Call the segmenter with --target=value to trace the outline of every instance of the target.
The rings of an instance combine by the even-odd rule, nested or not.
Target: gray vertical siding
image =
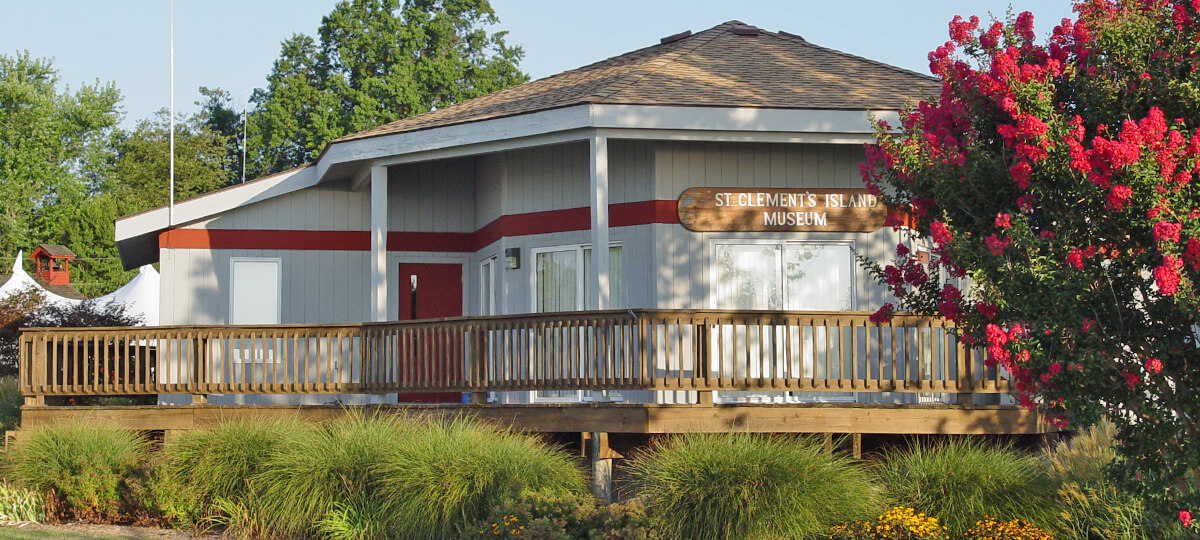
[[[369,195],[367,191],[349,191],[346,182],[337,182],[326,185],[321,185],[293,192],[250,205],[228,211],[213,219],[189,225],[187,228],[231,229],[359,231],[369,229]]]
[[[589,206],[588,144],[576,142],[469,157],[398,166],[389,169],[389,230],[471,233],[504,216]],[[676,199],[683,190],[695,186],[859,188],[858,167],[864,154],[858,146],[610,140],[610,203]],[[362,321],[368,317],[368,251],[217,250],[162,249],[162,324],[216,324],[228,322],[230,257],[275,257],[283,261],[283,322],[316,324]],[[623,290],[614,292],[614,305],[623,307],[712,308],[710,288],[713,241],[739,239],[808,241],[852,241],[862,255],[886,260],[900,236],[888,228],[872,233],[693,233],[679,225],[655,224],[612,228],[609,238],[623,247]],[[496,302],[498,313],[531,312],[532,249],[591,243],[589,230],[507,237],[471,253],[389,253],[388,295],[395,299],[398,285],[395,267],[400,260],[464,264],[464,314],[479,314],[479,265],[486,257],[498,256]],[[347,183],[309,188],[224,213],[213,220],[187,225],[192,228],[323,230],[365,231],[369,229],[369,191],[349,191]],[[870,309],[892,298],[859,268],[856,277],[856,308]],[[522,269],[504,269],[502,248],[520,248]],[[660,393],[658,402],[692,401],[694,393]],[[507,393],[500,399],[511,402],[527,401],[529,393]],[[629,401],[652,399],[647,393],[629,393]],[[389,305],[389,316],[396,317],[396,306]]]
[[[476,229],[475,190],[475,158],[461,158],[460,159],[442,160],[392,167],[388,171],[388,188],[389,230],[397,231],[442,232],[472,232]]]

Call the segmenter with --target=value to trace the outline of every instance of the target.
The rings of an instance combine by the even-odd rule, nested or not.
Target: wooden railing
[[[867,313],[635,309],[446,319],[345,325],[193,326],[23,330],[20,341],[20,388],[30,405],[44,404],[46,396],[192,394],[201,402],[207,394],[278,394],[546,390],[651,390],[848,392],[1005,393],[1010,387],[1002,373],[984,367],[981,354],[956,340],[952,321],[898,314],[888,325],[871,323]]]

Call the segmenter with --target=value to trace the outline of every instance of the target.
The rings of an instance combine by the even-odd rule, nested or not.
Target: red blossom
[[[1129,186],[1121,185],[1115,185],[1109,192],[1106,198],[1106,202],[1109,209],[1120,211],[1124,206],[1127,200],[1132,194],[1132,190]]]
[[[1178,517],[1181,523],[1184,528],[1189,528],[1191,520],[1191,513],[1185,510],[1178,511]]]
[[[1054,362],[1049,365],[1049,370],[1048,370],[1051,375],[1056,374],[1060,372],[1062,368],[1061,364],[1057,362]]]
[[[1159,374],[1162,369],[1162,364],[1160,360],[1156,358],[1149,358],[1145,363],[1144,368],[1149,372],[1155,374]]]
[[[1124,379],[1126,384],[1128,388],[1132,389],[1136,388],[1137,384],[1140,382],[1140,378],[1136,375],[1127,371],[1122,371],[1121,374]]]
[[[998,307],[992,304],[980,302],[974,305],[980,315],[989,320],[994,319],[998,310]]]
[[[1019,209],[1024,213],[1030,213],[1033,209],[1033,205],[1035,201],[1035,196],[1031,194],[1029,195],[1024,195],[1017,198],[1017,204]]]
[[[995,219],[994,226],[1001,229],[1006,229],[1011,226],[1010,215],[1002,213],[998,213]]]
[[[1159,221],[1154,224],[1152,228],[1153,237],[1156,242],[1166,242],[1175,243],[1179,242],[1182,225],[1178,223]]]
[[[1183,255],[1183,260],[1193,272],[1194,271],[1200,270],[1200,242],[1195,238],[1189,238],[1186,243]]]
[[[1083,261],[1084,257],[1084,252],[1077,248],[1074,248],[1067,254],[1066,259],[1067,264],[1076,269],[1083,269],[1084,265]]]
[[[951,242],[953,238],[948,226],[943,222],[936,220],[930,223],[930,233],[935,243],[942,244],[947,244]]]
[[[1169,254],[1163,256],[1163,264],[1151,270],[1156,285],[1160,293],[1166,296],[1171,296],[1175,294],[1180,280],[1180,273],[1179,271],[1183,261]]]
[[[985,238],[985,244],[990,254],[998,257],[1003,255],[1004,249],[1010,245],[1012,240],[1007,236],[1000,236],[993,234]]]
[[[889,323],[896,309],[892,303],[884,303],[880,308],[869,317],[869,321],[879,324],[884,324]]]

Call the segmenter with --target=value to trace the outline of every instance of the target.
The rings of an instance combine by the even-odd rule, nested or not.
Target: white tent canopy
[[[141,317],[143,326],[157,326],[159,322],[159,275],[150,264],[141,267],[135,277],[114,292],[94,299],[99,305],[114,302],[126,304],[128,314]],[[62,305],[76,305],[84,301],[60,296],[45,289],[24,270],[22,264],[23,252],[19,252],[13,265],[11,278],[0,287],[0,298],[6,297],[14,292],[32,287],[43,294],[47,302]]]

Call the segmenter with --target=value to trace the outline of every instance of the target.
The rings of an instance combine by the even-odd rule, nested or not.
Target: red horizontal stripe
[[[392,231],[388,233],[387,246],[388,251],[441,252],[474,252],[504,237],[584,230],[591,229],[590,208],[577,208],[502,216],[472,233],[445,233]],[[171,229],[159,234],[159,247],[171,249],[253,249],[366,251],[370,249],[370,231],[245,230],[235,229]],[[618,227],[651,224],[678,224],[675,200],[656,200],[609,205],[609,226]]]

